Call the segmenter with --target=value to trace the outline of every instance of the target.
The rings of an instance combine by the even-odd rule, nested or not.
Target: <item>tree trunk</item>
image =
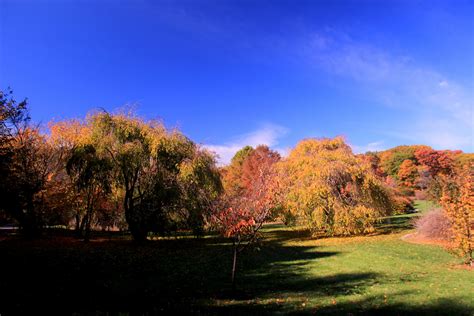
[[[147,230],[143,228],[143,224],[136,218],[136,214],[134,214],[135,210],[132,199],[132,192],[127,190],[125,193],[124,204],[124,208],[126,221],[129,227],[129,230],[135,242],[142,243],[146,242],[147,238],[148,232]]]
[[[148,232],[143,228],[141,223],[135,219],[134,219],[132,215],[131,216],[132,210],[128,209],[125,213],[127,222],[129,227],[129,230],[135,242],[142,243],[146,241],[147,239],[147,234]]]
[[[26,213],[22,213],[19,221],[22,228],[22,233],[26,239],[35,239],[41,236],[41,226],[35,212],[33,201],[33,197],[29,197],[27,202],[26,209]]]
[[[237,257],[237,246],[235,242],[235,240],[233,240],[233,258],[232,275],[232,291],[235,291],[236,287],[235,279],[236,275]]]
[[[24,221],[20,223],[22,230],[23,236],[27,239],[36,239],[41,236],[41,232],[39,226],[35,218],[35,216],[31,215],[26,217]]]
[[[90,241],[91,223],[91,215],[92,211],[88,210],[87,214],[86,215],[86,220],[84,232],[84,240],[85,242],[89,242]]]
[[[76,211],[75,220],[75,230],[78,235],[80,231],[80,221],[81,223],[79,211]]]

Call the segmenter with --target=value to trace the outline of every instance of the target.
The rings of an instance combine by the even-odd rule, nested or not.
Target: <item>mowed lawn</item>
[[[197,314],[310,314],[357,315],[361,314],[392,315],[474,315],[474,272],[459,267],[460,259],[438,246],[413,244],[402,241],[401,237],[409,232],[408,217],[398,216],[382,227],[379,235],[365,237],[312,239],[305,232],[280,225],[267,225],[263,233],[264,239],[259,249],[248,249],[241,257],[239,263],[237,291],[232,293],[230,281],[231,248],[227,241],[214,236],[196,240],[191,238],[157,240],[141,246],[136,245],[125,237],[111,236],[86,244],[64,236],[31,242],[9,239],[0,241],[1,262],[0,299],[0,311],[2,315],[36,312],[46,312],[50,314],[141,314],[176,313],[181,312]]]

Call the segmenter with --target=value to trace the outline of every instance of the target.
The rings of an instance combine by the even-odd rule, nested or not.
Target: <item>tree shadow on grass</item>
[[[238,293],[231,292],[230,275],[232,252],[228,240],[220,238],[190,239],[177,240],[171,239],[157,241],[138,246],[128,241],[109,241],[89,244],[46,241],[23,243],[19,241],[0,243],[0,251],[4,259],[0,261],[0,270],[4,272],[0,280],[0,313],[5,314],[82,314],[115,314],[120,313],[136,315],[171,314],[235,314],[244,315],[284,313],[313,313],[312,309],[301,306],[298,302],[278,303],[275,298],[295,297],[303,296],[321,300],[334,296],[341,296],[363,293],[383,276],[372,273],[346,273],[320,277],[308,274],[307,265],[324,258],[337,256],[338,252],[320,251],[318,247],[288,246],[281,242],[302,237],[299,231],[273,230],[259,251],[249,249],[240,257],[238,275]],[[415,314],[429,314],[439,306],[418,307],[399,305],[383,306],[366,299],[356,304],[341,304],[321,307],[317,314],[340,314],[345,311],[369,314],[395,314],[399,311]],[[457,315],[467,309],[452,302],[447,309]]]
[[[414,228],[414,222],[418,216],[418,214],[404,214],[383,218],[381,221],[376,227],[376,235],[383,235],[395,233],[399,233],[404,231],[409,230]]]
[[[0,261],[0,271],[9,271],[0,278],[0,312],[18,314],[38,313],[59,314],[109,312],[127,312],[134,313],[171,311],[177,308],[183,311],[197,312],[211,300],[217,299],[231,290],[230,277],[232,250],[228,240],[213,237],[201,239],[168,239],[150,242],[140,246],[124,240],[83,243],[72,239],[44,240],[29,242],[19,240],[3,241],[0,245],[0,251],[5,259]],[[237,295],[256,297],[270,291],[286,291],[282,280],[297,280],[299,271],[306,263],[337,254],[336,252],[323,252],[311,247],[283,246],[280,241],[288,237],[281,236],[279,241],[273,240],[262,245],[262,250],[249,249],[240,257],[238,275],[241,290]],[[268,282],[266,287],[248,287],[246,282],[253,284]],[[248,279],[250,273],[255,280]],[[281,281],[273,283],[272,279]]]

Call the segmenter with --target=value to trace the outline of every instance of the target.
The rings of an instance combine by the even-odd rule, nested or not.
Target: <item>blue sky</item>
[[[427,144],[439,149],[461,149],[471,153],[474,148],[474,1],[262,1],[105,1],[46,1],[0,0],[0,88],[12,87],[17,98],[28,97],[33,118],[41,122],[85,115],[91,108],[102,107],[110,110],[132,103],[144,117],[163,119],[168,127],[178,127],[191,138],[217,152],[224,163],[242,146],[264,143],[284,153],[302,138],[344,135],[355,151],[380,150],[402,144]]]

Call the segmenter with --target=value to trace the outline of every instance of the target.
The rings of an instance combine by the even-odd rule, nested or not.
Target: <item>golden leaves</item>
[[[368,163],[356,157],[341,137],[331,139],[306,139],[299,143],[286,160],[282,161],[278,166],[280,178],[285,193],[284,202],[290,214],[295,214],[306,223],[313,233],[322,232],[329,235],[347,235],[373,232],[373,225],[377,219],[384,211],[378,200],[388,201],[387,193],[373,173]]]

